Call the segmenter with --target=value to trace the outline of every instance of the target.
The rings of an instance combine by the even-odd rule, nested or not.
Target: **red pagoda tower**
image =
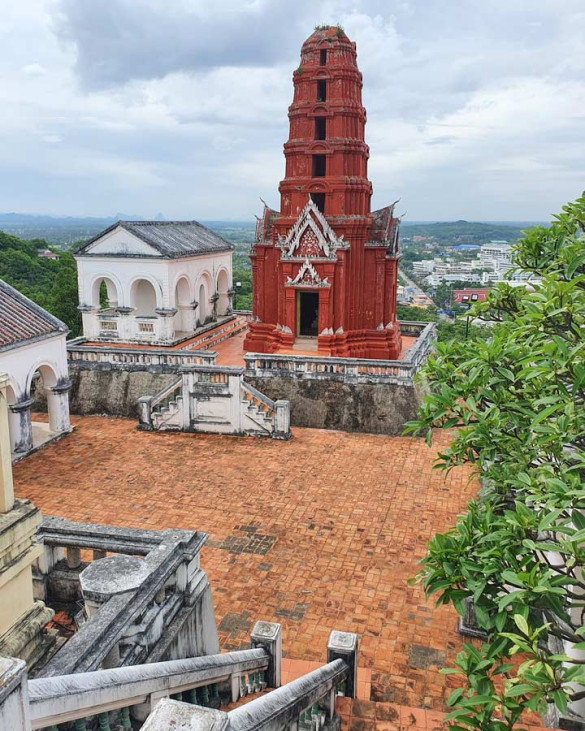
[[[361,100],[362,78],[356,63],[356,47],[339,27],[329,27],[316,30],[302,45],[301,64],[294,74],[294,101],[289,108],[290,134],[284,148],[286,171],[279,188],[281,196],[280,213],[267,207],[259,220],[251,254],[253,285],[253,316],[244,346],[249,351],[268,353],[284,348],[313,349],[324,355],[366,358],[395,359],[400,353],[401,341],[396,312],[399,220],[393,217],[393,206],[370,212],[372,186],[367,177],[368,147],[364,140],[366,113]]]

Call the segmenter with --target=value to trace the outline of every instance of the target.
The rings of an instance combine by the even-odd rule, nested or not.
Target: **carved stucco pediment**
[[[323,215],[312,200],[310,199],[295,223],[289,230],[286,237],[279,236],[276,245],[282,249],[281,259],[285,260],[296,259],[337,259],[336,250],[348,248],[348,243],[342,238],[337,236]]]
[[[288,277],[285,286],[300,286],[310,288],[316,288],[329,287],[328,277],[321,279],[315,268],[307,258],[301,266],[297,274],[294,278]]]

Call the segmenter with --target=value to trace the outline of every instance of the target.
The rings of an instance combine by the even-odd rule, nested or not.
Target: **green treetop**
[[[471,464],[482,481],[482,490],[450,532],[433,537],[419,577],[428,595],[438,594],[438,604],[451,603],[463,615],[465,599],[473,601],[478,624],[488,635],[482,646],[465,645],[450,672],[460,674],[461,686],[449,697],[451,729],[517,729],[523,710],[545,711],[549,703],[566,713],[568,704],[585,698],[585,661],[567,657],[568,647],[585,650],[585,578],[585,318],[585,196],[564,207],[549,228],[538,227],[529,231],[514,249],[516,267],[543,278],[533,291],[501,284],[493,289],[486,302],[473,306],[472,316],[495,322],[489,338],[468,343],[456,340],[438,344],[436,355],[429,360],[423,375],[430,387],[417,422],[410,425],[410,431],[425,432],[430,442],[432,428],[457,429],[450,447],[439,455],[438,466],[448,470],[460,464]]]

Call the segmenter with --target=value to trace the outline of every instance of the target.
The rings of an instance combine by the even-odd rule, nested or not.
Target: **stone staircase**
[[[146,731],[188,730],[193,731],[333,731],[340,728],[340,720],[336,713],[337,696],[355,697],[358,653],[357,635],[332,630],[327,647],[327,662],[310,672],[283,683],[281,627],[277,624],[259,621],[250,635],[250,649],[225,653],[69,674],[53,674],[35,679],[27,679],[25,662],[12,658],[0,658],[0,728],[15,731],[55,730],[60,725],[73,723],[76,731],[88,731],[99,726],[100,731],[139,729]]]
[[[214,346],[246,330],[248,326],[246,319],[240,316],[233,316],[233,317],[214,328],[206,331],[182,344],[180,349],[187,350],[212,350]]]
[[[273,401],[242,379],[244,368],[217,366],[193,366],[182,368],[180,376],[154,396],[145,396],[138,399],[139,429],[150,431],[181,431],[258,436],[285,440],[290,438],[290,405],[288,401]]]
[[[257,427],[261,435],[270,436],[274,428],[274,402],[242,379],[240,389],[240,402],[244,411],[245,416],[253,422],[253,427]]]

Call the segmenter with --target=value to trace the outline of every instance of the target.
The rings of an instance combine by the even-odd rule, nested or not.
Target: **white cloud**
[[[303,0],[293,5],[272,0],[212,4],[202,0],[112,0],[111,4],[77,0],[21,0],[6,7],[0,32],[0,103],[4,112],[0,117],[0,191],[3,209],[99,215],[127,209],[151,216],[161,210],[167,217],[248,218],[257,209],[259,195],[278,206],[277,186],[284,173],[282,146],[288,135],[287,108],[292,98],[292,74],[302,42],[316,23],[340,21],[357,46],[368,117],[366,133],[371,150],[369,169],[375,192],[374,207],[399,197],[411,219],[541,219],[581,192],[585,153],[582,131],[585,114],[585,14],[578,0],[518,1],[508,9],[498,0],[455,0],[448,4],[434,0],[324,0],[316,17],[313,4]]]

